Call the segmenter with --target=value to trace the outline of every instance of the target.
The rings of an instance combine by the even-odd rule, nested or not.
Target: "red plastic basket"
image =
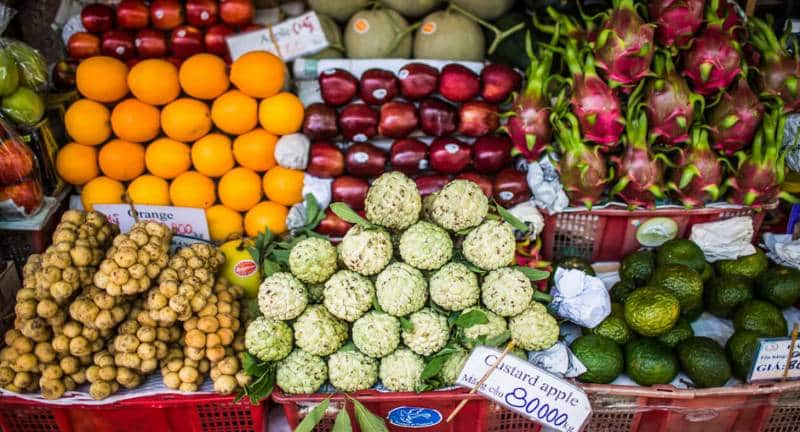
[[[721,220],[739,216],[752,216],[754,229],[757,236],[764,219],[765,211],[758,212],[748,207],[728,208],[668,209],[642,210],[610,209],[585,210],[545,215],[545,226],[541,235],[543,243],[542,253],[545,259],[552,260],[570,256],[581,257],[591,262],[618,261],[628,254],[640,248],[636,235],[637,229],[647,220],[658,217],[665,217],[674,220],[678,227],[678,237],[685,238],[690,235],[692,225]]]
[[[469,395],[466,389],[418,393],[403,392],[389,393],[368,390],[350,394],[373,413],[385,419],[389,430],[395,432],[403,431],[436,432],[498,432],[502,431],[527,432],[538,432],[540,427],[524,418],[490,402],[478,395]],[[289,426],[294,430],[315,405],[331,395],[325,394],[301,395],[287,395],[277,390],[273,394],[273,401],[283,407]],[[430,426],[414,426],[392,423],[390,412],[398,408],[412,410],[416,408],[435,411],[434,417],[439,420]],[[332,430],[334,420],[347,397],[337,394],[331,397],[331,402],[323,419],[314,430],[318,432],[327,432]],[[446,419],[463,398],[469,401],[451,423],[447,423]],[[355,421],[352,403],[348,403],[347,408],[351,418],[354,432],[360,431]]]
[[[36,402],[14,397],[0,397],[0,430],[7,432],[137,432],[143,431],[204,432],[266,432],[268,425],[263,412],[269,409],[267,399],[263,405],[253,406],[245,399],[237,403],[234,396],[205,395],[167,395],[143,397],[106,405],[55,405]]]

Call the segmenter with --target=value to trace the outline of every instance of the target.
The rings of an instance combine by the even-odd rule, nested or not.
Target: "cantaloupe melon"
[[[326,38],[330,45],[323,50],[313,55],[309,56],[309,58],[318,59],[341,58],[344,56],[344,48],[341,31],[333,19],[325,15],[317,13],[317,15]]]
[[[415,18],[420,17],[430,12],[442,3],[442,0],[381,0],[381,3],[386,6],[397,11],[405,17]]]
[[[434,59],[472,61],[483,61],[485,52],[485,40],[484,35],[479,25],[471,19],[454,10],[446,10],[432,13],[425,18],[414,39],[414,57],[420,59]]]
[[[387,8],[378,9],[362,10],[354,14],[349,21],[344,32],[344,43],[348,58],[410,58],[412,48],[412,38],[408,30],[408,23],[398,12]]]
[[[327,15],[339,22],[345,22],[358,10],[366,8],[369,4],[371,0],[309,0],[308,2],[310,6],[315,12]]]
[[[485,20],[493,20],[503,15],[513,7],[515,0],[450,0],[455,4],[465,9],[476,16]]]

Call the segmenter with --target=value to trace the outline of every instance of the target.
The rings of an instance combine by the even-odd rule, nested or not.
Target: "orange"
[[[98,145],[104,142],[111,136],[110,110],[102,104],[89,99],[81,99],[74,102],[67,110],[64,117],[64,123],[68,134],[75,142],[85,145]]]
[[[238,135],[246,133],[255,128],[258,122],[258,103],[252,98],[237,90],[230,90],[217,98],[214,102],[211,109],[211,116],[216,127],[229,134]]]
[[[225,241],[236,237],[240,237],[243,233],[243,219],[241,214],[223,205],[215,205],[206,209],[205,212],[210,234],[211,240],[216,241]]]
[[[123,202],[123,196],[125,192],[125,188],[122,183],[107,177],[101,176],[93,179],[84,185],[81,192],[81,201],[83,206],[86,211],[92,211],[95,204],[119,204]]]
[[[178,71],[177,67],[168,61],[159,59],[147,59],[139,62],[131,68],[127,78],[127,83],[131,92],[136,98],[145,103],[152,105],[164,105],[174,100],[179,96],[181,89],[179,84]]]
[[[244,220],[245,231],[248,237],[255,237],[267,228],[274,234],[281,234],[287,232],[286,219],[288,213],[288,209],[280,204],[269,201],[264,201],[259,203],[248,211],[245,215]]]
[[[272,96],[279,92],[283,87],[286,75],[284,62],[278,57],[265,51],[251,51],[238,58],[231,66],[230,81],[239,89],[247,95],[258,98],[264,98]]]
[[[170,205],[169,186],[166,180],[150,175],[143,175],[133,180],[128,186],[127,192],[132,203],[146,205],[159,205],[166,206]]]
[[[228,76],[226,70],[226,65],[223,59],[217,56],[205,53],[192,55],[181,64],[179,72],[179,81],[184,92],[190,96],[200,99],[214,99],[226,91],[229,86]]]
[[[145,169],[145,148],[140,144],[118,139],[112,139],[101,148],[98,158],[100,168],[104,175],[116,180],[123,181],[131,180],[142,174]]]
[[[226,174],[221,178],[218,187],[218,192],[220,200],[224,205],[234,210],[241,211],[246,211],[250,209],[260,201],[262,196],[261,185],[261,178],[253,171],[246,168],[237,167]]]
[[[191,168],[190,147],[184,143],[167,138],[159,138],[148,145],[145,156],[145,161],[148,171],[152,174],[165,179],[172,179]]]
[[[111,124],[114,134],[119,138],[134,142],[139,142],[150,141],[159,135],[160,131],[160,113],[158,108],[133,98],[129,98],[118,103],[114,108],[111,114]]]
[[[216,199],[214,182],[209,178],[195,171],[189,171],[180,175],[173,180],[169,189],[170,198],[174,206],[182,207],[207,208],[214,204]]]
[[[111,57],[105,56],[95,56],[81,61],[76,70],[76,84],[77,88],[82,95],[95,101],[108,103],[117,101],[123,97],[128,93],[127,77],[128,71],[128,66],[121,61]]]
[[[259,120],[262,127],[267,131],[276,135],[285,135],[297,132],[300,128],[302,124],[304,116],[304,110],[302,102],[293,94],[287,92],[283,92],[268,98],[261,101],[259,108]]]
[[[304,180],[304,172],[277,166],[268,171],[263,178],[263,188],[266,195],[269,199],[285,206],[290,206],[303,201],[302,192]]]
[[[205,103],[191,98],[180,98],[170,103],[163,108],[161,114],[161,125],[166,135],[176,140],[185,142],[194,141],[202,137],[208,133],[212,127],[209,109]]]
[[[217,133],[211,133],[197,141],[192,145],[191,152],[192,163],[197,171],[209,177],[219,177],[231,170],[234,166],[234,160],[231,148],[231,141],[227,136]]]
[[[259,172],[263,172],[272,168],[276,165],[274,154],[276,144],[278,138],[261,128],[257,128],[247,133],[239,136],[233,141],[233,153],[235,158],[239,165],[253,170]]]
[[[99,175],[97,157],[97,151],[95,147],[74,143],[69,143],[60,149],[56,158],[56,169],[60,177],[68,183],[75,185],[82,185]]]

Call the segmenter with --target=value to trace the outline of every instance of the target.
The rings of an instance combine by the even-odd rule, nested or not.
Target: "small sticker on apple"
[[[125,47],[123,46],[119,46],[115,48],[116,55],[117,54],[121,56],[125,54]]]
[[[368,154],[365,152],[357,152],[353,154],[353,156],[354,160],[359,163],[366,163],[369,158]]]
[[[202,11],[200,17],[202,21],[207,21],[210,17],[210,15],[208,11]]]
[[[257,269],[256,263],[252,260],[242,260],[234,265],[233,271],[237,276],[242,277],[246,277],[251,275],[255,273]]]
[[[380,88],[376,89],[372,92],[372,96],[380,100],[384,99],[388,93],[386,89]]]
[[[335,73],[335,69],[334,68],[330,68],[325,70],[322,72],[324,75],[331,75]]]
[[[421,160],[420,160],[418,165],[420,170],[424,170],[428,169],[429,165],[429,163],[427,159],[423,159]]]
[[[514,193],[509,191],[502,191],[498,193],[498,195],[502,200],[506,201],[510,201],[514,197]]]
[[[449,143],[444,146],[444,147],[447,152],[451,154],[454,154],[458,152],[460,148],[458,144],[453,143]]]
[[[164,17],[165,13],[163,10],[157,10],[154,15],[155,15],[156,18],[161,19]]]
[[[407,78],[409,75],[409,71],[406,69],[401,69],[397,74],[397,75],[401,80]]]
[[[365,134],[361,133],[358,134],[357,134],[353,137],[353,141],[358,142],[363,142],[367,141],[367,137]]]

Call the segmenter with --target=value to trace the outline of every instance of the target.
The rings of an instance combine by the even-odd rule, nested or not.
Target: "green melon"
[[[514,4],[516,0],[451,0],[451,2],[463,8],[469,12],[485,20],[493,20],[498,18],[508,12]]]
[[[435,12],[424,18],[423,22],[414,39],[414,57],[420,59],[437,59],[457,61],[483,61],[485,52],[485,39],[480,27],[476,22],[459,12],[450,10]]]
[[[422,16],[430,12],[442,3],[442,0],[381,0],[381,3],[388,7],[397,11],[407,17],[414,18]]]
[[[345,22],[355,13],[359,10],[366,8],[369,4],[371,0],[309,0],[308,2],[311,8],[317,13],[327,15],[340,22]]]
[[[344,56],[344,45],[342,39],[341,30],[331,17],[321,14],[317,14],[320,23],[326,38],[329,43],[329,46],[323,50],[313,55],[308,57],[314,59],[341,58]]]
[[[410,35],[407,31],[408,23],[399,13],[390,9],[361,10],[351,17],[344,31],[344,40],[347,56],[351,58],[411,58],[412,40]]]

